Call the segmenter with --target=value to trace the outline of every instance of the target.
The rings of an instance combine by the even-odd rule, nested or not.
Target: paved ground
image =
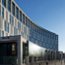
[[[61,61],[51,61],[47,62],[49,61],[43,62],[38,62],[34,63],[36,62],[26,64],[29,65],[65,65],[65,61],[63,60]]]

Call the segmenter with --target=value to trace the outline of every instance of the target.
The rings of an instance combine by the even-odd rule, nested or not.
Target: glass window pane
[[[26,24],[26,18],[24,14],[23,15],[23,23]]]
[[[10,15],[10,24],[13,25],[14,23],[14,19],[12,15]]]
[[[2,31],[2,38],[4,35],[4,31]]]
[[[9,32],[9,22],[8,24],[5,20],[5,31]]]
[[[18,31],[16,27],[14,27],[14,35],[17,35],[18,33]]]
[[[21,24],[22,23],[18,22],[18,29],[21,29]]]
[[[1,36],[1,29],[0,31],[0,38]]]
[[[19,18],[19,10],[17,6],[16,8],[16,16],[18,20]]]
[[[6,0],[2,0],[2,4],[6,7]]]
[[[0,17],[1,15],[1,4],[0,6]]]
[[[11,13],[11,0],[8,0],[8,9]]]
[[[12,13],[15,17],[15,5],[12,1]]]
[[[4,19],[4,8],[2,6],[2,16]]]
[[[20,10],[20,21],[22,21],[22,12]]]
[[[6,10],[6,19],[8,22],[8,12]]]

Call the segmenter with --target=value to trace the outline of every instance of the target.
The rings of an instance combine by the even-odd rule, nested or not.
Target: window
[[[5,24],[5,32],[7,29],[6,25],[7,27],[6,20],[4,26]]]
[[[14,25],[12,24],[14,24],[14,19],[12,15],[10,15],[10,24]]]
[[[28,52],[29,54],[28,49],[28,40],[25,44],[23,41],[23,60],[25,60],[25,57],[28,56]]]
[[[12,55],[16,55],[17,54],[16,49],[16,44],[14,43],[12,43]]]
[[[11,0],[8,0],[8,9],[11,13]]]
[[[1,29],[0,31],[0,38],[1,36]]]
[[[8,12],[6,10],[6,19],[8,22]]]
[[[2,4],[6,7],[6,0],[2,0]]]
[[[1,4],[0,6],[0,17],[1,15]]]
[[[16,55],[17,57],[17,48],[15,42],[3,42],[4,43],[0,43],[0,65],[7,65],[11,64],[12,65],[16,64],[16,59],[14,59]],[[15,45],[15,52],[12,52],[11,48],[12,50],[12,44],[14,43]]]
[[[22,21],[22,12],[20,10],[20,21]]]
[[[2,6],[2,16],[4,19],[4,8]]]
[[[15,17],[15,5],[12,1],[12,13]]]
[[[4,5],[4,0],[2,0],[2,4]]]
[[[29,58],[29,62],[31,63],[32,59],[31,55]]]
[[[29,19],[25,20],[27,21],[26,25],[30,28],[30,26]]]
[[[14,54],[12,54],[12,47],[14,44],[15,48],[15,53],[16,51],[16,46],[15,42],[13,43],[12,41],[11,43],[9,42],[5,43],[7,42],[3,43],[0,43],[0,49],[1,53],[0,51],[0,57],[3,56],[14,56],[15,55],[16,57],[16,53]],[[2,53],[2,51],[3,51],[3,52]],[[1,59],[0,58],[0,60],[1,60]]]
[[[9,22],[7,25],[7,30],[9,33]]]
[[[18,22],[18,29],[21,29],[21,24],[22,23]]]
[[[14,43],[12,43],[12,55],[15,55],[16,53],[16,44]]]
[[[11,22],[11,13],[9,18],[10,24]]]
[[[16,27],[14,27],[14,35],[17,35],[18,32]]]
[[[12,44],[12,51],[15,51],[15,46],[16,45]]]
[[[4,31],[2,31],[2,38],[4,35]]]
[[[9,22],[8,24],[5,20],[5,31],[9,32]]]
[[[19,18],[19,10],[17,6],[16,8],[16,16],[18,20]]]
[[[23,15],[23,21],[24,25],[26,22],[26,18],[24,14]]]
[[[11,22],[12,26],[14,23],[14,17],[12,15]]]

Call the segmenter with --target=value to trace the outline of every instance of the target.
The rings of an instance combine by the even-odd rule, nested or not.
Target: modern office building
[[[0,37],[0,65],[65,65],[65,54],[62,52],[56,51],[52,51],[45,48],[41,47],[40,46],[35,44],[32,42],[27,40],[20,35],[16,35],[18,36],[12,36]]]
[[[1,37],[6,36],[7,36],[22,35],[25,39],[29,40],[34,43],[45,48],[53,50],[58,51],[58,35],[43,28],[39,26],[32,22],[32,21],[22,10],[17,4],[15,1],[16,0],[0,0],[0,35]]]
[[[0,0],[0,65],[25,65],[23,64],[28,65],[32,65],[30,64],[35,65],[59,65],[57,64],[61,65],[65,65],[65,54],[63,52],[59,52],[58,49],[58,35],[43,28],[34,23],[33,22],[23,11],[16,3],[15,0]]]

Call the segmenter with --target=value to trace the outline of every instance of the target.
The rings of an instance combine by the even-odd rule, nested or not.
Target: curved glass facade
[[[58,51],[58,35],[45,29],[41,27],[36,25],[36,24],[31,21],[31,20],[22,10],[16,3],[14,0],[0,0],[0,36],[8,36],[17,35],[21,35],[28,40],[29,40],[34,43],[45,48]]]
[[[28,20],[26,25],[28,26],[28,27],[30,31],[29,36],[29,40],[45,48],[53,50],[58,50],[58,35],[56,35],[56,34],[49,31],[40,27],[33,23],[29,21]]]
[[[35,61],[39,60],[37,61],[42,60],[52,61],[55,60],[60,60],[65,58],[65,54],[62,52],[56,51],[52,51],[43,47],[41,47],[29,41],[29,56],[30,60],[29,58],[30,61],[33,57]]]

